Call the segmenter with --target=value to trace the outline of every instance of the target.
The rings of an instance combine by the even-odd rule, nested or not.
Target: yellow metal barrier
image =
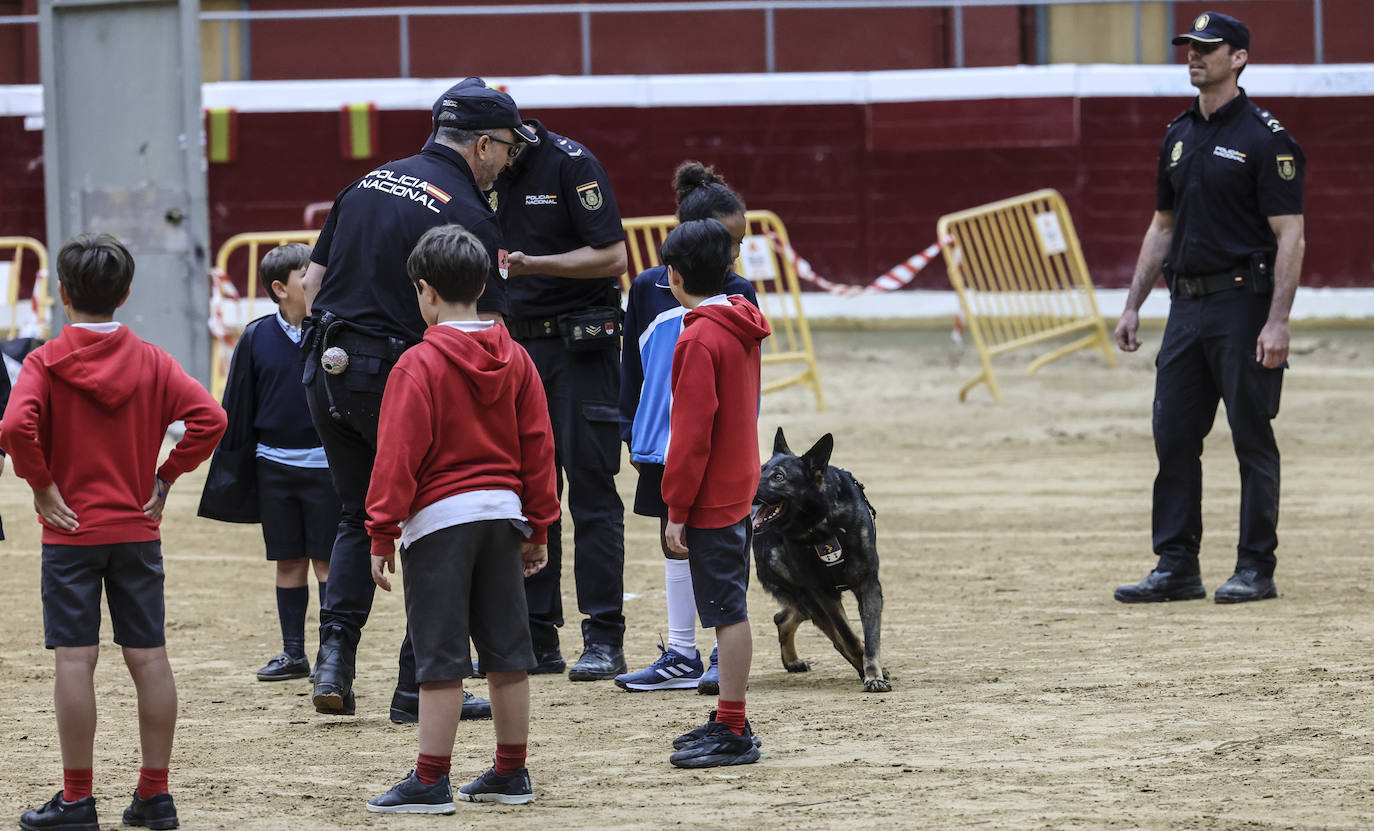
[[[798,278],[792,263],[777,254],[771,245],[767,248],[772,261],[767,276],[751,278],[758,296],[759,305],[774,333],[764,341],[763,366],[800,364],[800,369],[783,377],[764,380],[762,391],[766,393],[798,384],[810,389],[816,397],[818,410],[825,410],[825,405],[809,328],[803,309]],[[654,216],[624,219],[623,224],[627,237],[630,270],[620,278],[627,291],[632,276],[660,264],[658,253],[663,240],[678,223],[675,216]],[[783,245],[788,244],[787,232],[781,220],[771,211],[749,210],[746,215],[748,236],[774,237]],[[737,262],[736,272],[744,273]]]
[[[1111,367],[1116,365],[1111,342],[1094,297],[1093,289],[1070,214],[1060,194],[1050,188],[940,217],[936,227],[950,279],[959,296],[968,329],[979,352],[983,372],[960,389],[959,400],[964,401],[971,388],[985,382],[997,403],[1003,402],[991,364],[991,358],[1010,351],[1078,333],[1087,333],[1034,359],[1027,367],[1028,374],[1079,349],[1098,348]]]
[[[5,251],[13,252],[8,259],[10,265],[6,301],[10,310],[10,321],[7,338],[16,338],[19,332],[19,285],[24,266],[25,252],[31,252],[35,258],[38,276],[34,283],[33,294],[37,301],[36,316],[40,339],[46,339],[50,336],[49,313],[53,300],[48,285],[49,256],[46,249],[40,241],[30,237],[0,237],[0,262],[6,261]]]
[[[215,339],[212,343],[211,368],[211,391],[217,398],[222,397],[234,344],[246,323],[253,319],[252,312],[259,284],[258,269],[263,255],[273,247],[292,242],[302,242],[313,246],[319,234],[319,230],[289,230],[281,231],[244,233],[233,236],[222,244],[217,253],[211,287],[212,296],[220,292],[220,274],[228,278],[231,257],[242,249],[246,256],[246,294],[240,298],[227,300],[235,305],[233,321],[222,321],[229,335],[224,339]]]

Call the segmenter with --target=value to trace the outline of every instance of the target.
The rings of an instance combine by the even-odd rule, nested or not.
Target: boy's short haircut
[[[407,259],[407,273],[416,286],[422,279],[435,289],[442,300],[449,303],[474,303],[482,292],[490,269],[489,253],[477,237],[459,225],[449,224],[431,228],[422,235]]]
[[[129,292],[135,269],[134,258],[119,240],[107,233],[83,233],[74,237],[63,246],[57,257],[58,279],[65,288],[73,310],[92,315],[111,315]]]
[[[280,302],[271,287],[274,282],[279,281],[285,285],[289,280],[291,272],[306,267],[309,263],[312,250],[310,246],[299,242],[284,244],[274,248],[265,255],[259,267],[260,281],[267,295],[275,304]]]
[[[670,233],[661,246],[660,259],[666,265],[671,266],[682,276],[685,290],[688,294],[699,297],[715,296],[723,291],[728,271],[733,261],[731,253],[733,243],[730,233],[721,222],[712,218],[688,221],[681,224]]]

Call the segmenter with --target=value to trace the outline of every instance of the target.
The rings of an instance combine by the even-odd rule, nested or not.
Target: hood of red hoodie
[[[41,354],[43,363],[51,374],[88,395],[105,408],[116,408],[128,401],[144,376],[140,364],[145,358],[145,351],[131,348],[137,338],[126,325],[106,335],[76,326],[66,326],[57,340],[52,341]]]
[[[728,297],[729,305],[723,304],[700,305],[686,315],[684,319],[684,328],[700,320],[708,320],[724,328],[736,336],[740,341],[748,346],[756,344],[771,334],[771,330],[761,311],[741,295],[732,295]]]
[[[435,325],[427,328],[423,339],[459,369],[475,398],[480,404],[489,404],[497,400],[511,382],[511,375],[504,371],[514,357],[514,349],[519,348],[510,337],[505,327],[500,325],[477,331],[464,331],[451,326]]]

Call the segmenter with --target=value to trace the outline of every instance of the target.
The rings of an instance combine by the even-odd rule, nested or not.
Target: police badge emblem
[[[598,180],[579,185],[576,189],[579,199],[581,203],[587,210],[592,211],[598,210],[604,202],[603,196],[600,192]]]
[[[1277,155],[1276,161],[1279,177],[1285,181],[1292,181],[1296,175],[1296,169],[1293,155]]]
[[[1204,13],[1197,18],[1194,24],[1194,30],[1199,31],[1205,29],[1211,19],[1208,14]]]
[[[1183,142],[1180,140],[1175,143],[1170,154],[1170,167],[1177,165],[1181,158],[1183,150]]]
[[[499,197],[497,191],[493,190],[488,193],[487,197],[490,209],[495,213],[498,209]]]

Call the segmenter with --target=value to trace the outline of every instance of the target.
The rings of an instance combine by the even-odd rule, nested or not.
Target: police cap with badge
[[[433,124],[436,131],[440,128],[450,128],[466,130],[477,130],[507,128],[515,132],[517,139],[530,145],[537,145],[540,140],[535,131],[524,123],[511,96],[501,90],[488,87],[482,78],[468,77],[454,85],[436,100],[432,108]]]
[[[1215,44],[1228,43],[1238,49],[1248,50],[1250,43],[1250,32],[1247,26],[1235,18],[1225,14],[1207,11],[1196,18],[1190,31],[1177,35],[1171,42],[1176,46],[1185,45],[1193,42]]]

